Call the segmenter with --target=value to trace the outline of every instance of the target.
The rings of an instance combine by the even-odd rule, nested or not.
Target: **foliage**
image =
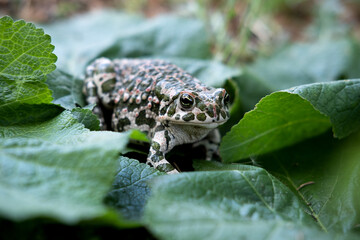
[[[0,192],[0,219],[7,227],[0,236],[12,236],[11,231],[38,233],[33,238],[50,238],[45,230],[55,226],[72,236],[76,234],[80,238],[107,238],[98,234],[107,231],[129,238],[142,234],[141,238],[178,239],[296,239],[300,238],[333,239],[355,239],[359,237],[360,211],[359,199],[360,169],[359,133],[360,111],[359,80],[340,80],[344,77],[359,77],[359,44],[347,31],[305,43],[290,44],[266,57],[260,57],[240,69],[227,66],[213,59],[210,50],[211,41],[203,23],[198,20],[172,16],[163,16],[147,20],[142,17],[107,11],[80,16],[45,26],[45,32],[51,35],[58,61],[55,69],[56,58],[48,35],[31,24],[5,17],[0,19]],[[122,133],[99,131],[99,121],[91,111],[94,106],[86,106],[82,94],[82,78],[86,65],[101,55],[111,58],[134,57],[168,59],[208,84],[217,87],[225,86],[233,99],[230,123],[221,129],[224,135],[219,152],[224,163],[195,160],[198,156],[197,150],[175,151],[174,155],[186,157],[187,161],[194,160],[194,172],[167,176],[141,162],[141,153],[132,156],[132,149],[127,145],[129,138],[144,139],[138,132]],[[137,159],[123,157],[124,153]]]

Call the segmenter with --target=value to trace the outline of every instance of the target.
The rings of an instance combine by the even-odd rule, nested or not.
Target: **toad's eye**
[[[230,97],[228,93],[225,93],[224,98],[224,105],[228,105],[230,101]]]
[[[180,99],[180,103],[183,108],[187,110],[191,109],[193,107],[195,100],[194,102],[194,98],[190,95],[186,93],[185,93],[181,95]]]

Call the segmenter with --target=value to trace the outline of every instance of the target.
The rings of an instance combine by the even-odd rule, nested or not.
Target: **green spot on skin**
[[[141,125],[145,124],[150,126],[152,129],[156,124],[156,123],[154,119],[152,118],[146,118],[146,111],[144,110],[140,112],[139,113],[139,114],[137,118],[135,120],[136,125]]]
[[[170,135],[169,137],[169,133],[166,129],[164,136],[165,134],[166,144],[166,149],[168,149],[169,143],[171,140]]]
[[[193,113],[188,113],[181,118],[185,121],[190,121],[195,119],[195,117]]]
[[[221,111],[221,116],[225,119],[226,118],[226,114],[225,111]]]
[[[125,117],[126,118],[122,118],[118,119],[117,126],[118,131],[123,131],[125,126],[130,125],[131,123],[129,119]]]
[[[216,108],[216,114],[219,115],[220,114],[220,110],[219,106],[214,107]]]
[[[174,167],[168,163],[163,163],[165,164],[161,164],[157,166],[157,170],[161,171],[162,172],[169,172],[175,169],[174,168]]]
[[[196,118],[200,121],[205,121],[206,117],[205,113],[201,113],[197,115]]]
[[[173,100],[177,99],[180,93],[175,94],[172,98],[172,100]]]
[[[212,108],[211,105],[206,113],[212,118],[214,117],[214,113]]]
[[[134,86],[134,83],[130,84],[127,88],[127,89],[129,92],[133,90]]]
[[[176,106],[175,104],[171,104],[168,110],[167,114],[170,118],[171,117],[175,114]]]
[[[107,92],[112,91],[115,85],[115,80],[116,82],[115,78],[111,78],[113,79],[109,79],[104,82],[101,86],[103,92]]]
[[[196,96],[195,101],[196,105],[198,105],[201,101],[201,99],[197,97]]]
[[[162,160],[163,158],[164,160],[164,158],[163,154],[159,151],[155,151],[157,152],[155,154],[151,156],[151,160],[154,162],[158,162]]]
[[[160,150],[160,144],[158,142],[154,141],[152,143],[152,148],[158,151]]]
[[[206,106],[202,101],[198,103],[197,104],[196,106],[202,111],[204,111],[206,107]]]
[[[169,101],[170,99],[168,95],[164,95],[163,100],[165,101]]]
[[[160,115],[165,115],[167,108],[168,107],[163,107],[160,111]]]
[[[157,85],[155,88],[155,93],[157,97],[162,97],[161,91],[162,89],[160,85]]]

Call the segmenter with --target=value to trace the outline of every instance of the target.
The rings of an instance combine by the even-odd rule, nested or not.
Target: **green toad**
[[[166,61],[158,60],[118,59],[112,61],[106,58],[100,58],[87,67],[84,85],[84,91],[88,104],[96,104],[93,112],[98,115],[101,121],[102,129],[108,129],[116,131],[125,131],[131,129],[138,129],[147,133],[151,143],[147,163],[159,170],[170,174],[179,172],[165,158],[165,154],[171,150],[174,146],[182,144],[202,141],[211,144],[204,144],[208,149],[207,159],[211,159],[212,155],[217,149],[220,137],[216,127],[226,122],[230,116],[228,108],[229,96],[224,89],[208,87],[177,66]]]

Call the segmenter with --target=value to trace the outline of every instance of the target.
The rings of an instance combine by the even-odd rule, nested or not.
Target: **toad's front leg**
[[[162,129],[157,131],[156,131],[152,139],[148,157],[147,158],[147,163],[151,165],[156,169],[160,171],[165,172],[168,174],[172,174],[179,173],[165,158],[165,154],[172,149],[174,144],[171,143],[173,142],[175,138],[166,129]]]

